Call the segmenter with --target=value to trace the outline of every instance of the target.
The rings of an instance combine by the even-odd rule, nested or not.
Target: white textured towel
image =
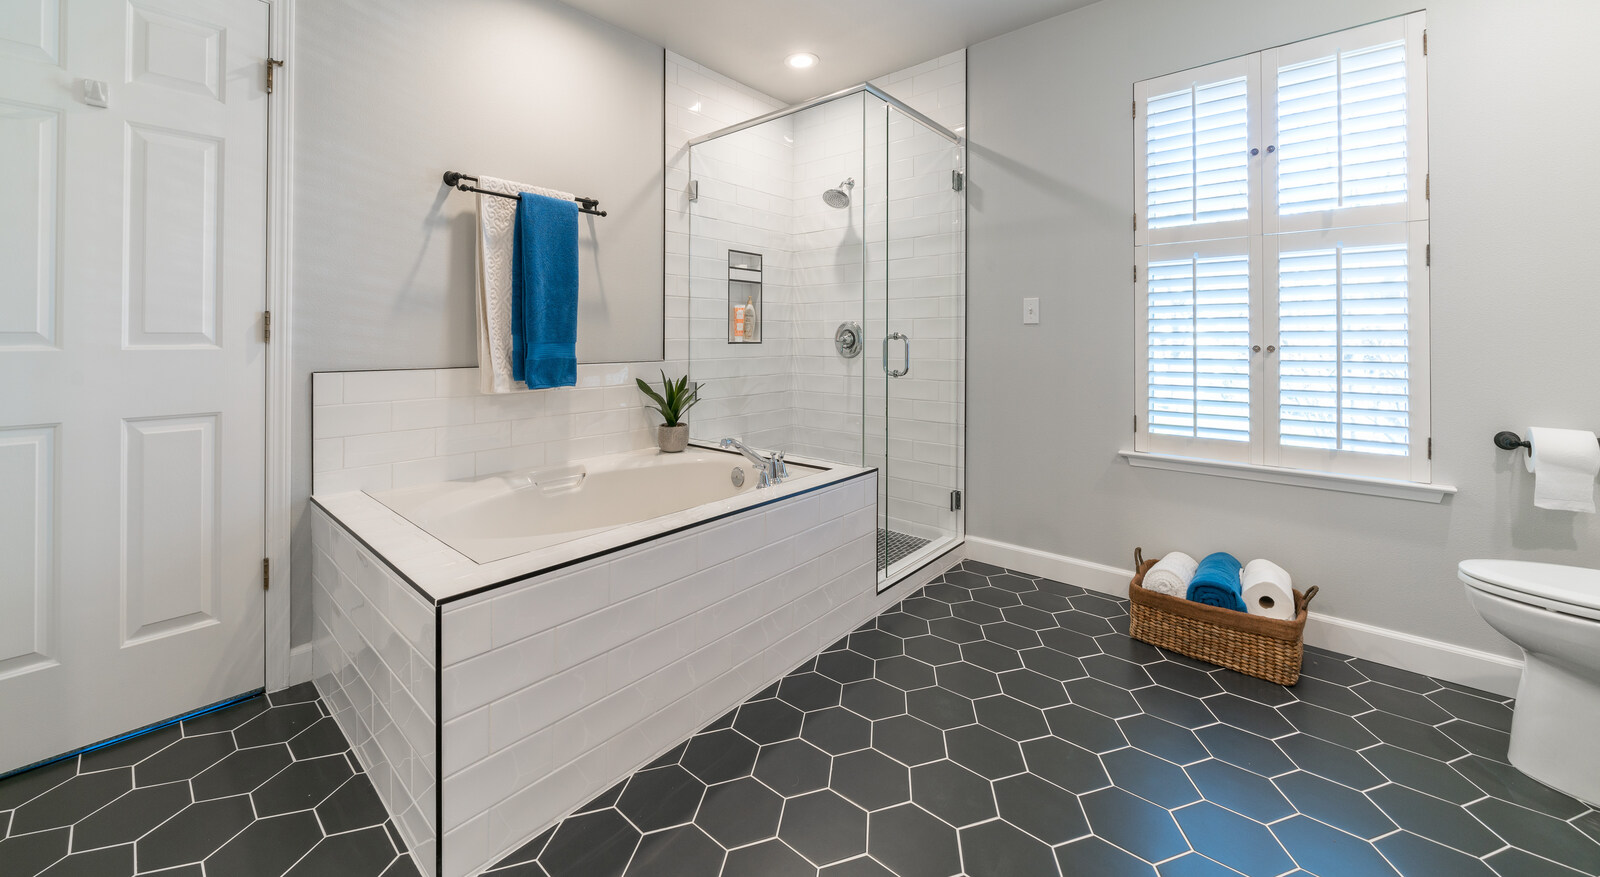
[[[1256,559],[1249,562],[1241,572],[1242,598],[1249,614],[1278,619],[1292,619],[1297,616],[1291,578],[1288,572],[1273,562],[1265,559]]]
[[[1196,560],[1183,552],[1171,552],[1165,556],[1146,573],[1142,583],[1144,588],[1160,593],[1180,598],[1186,598],[1189,585],[1193,579],[1198,564]]]
[[[1595,479],[1600,470],[1600,447],[1593,432],[1589,431],[1532,427],[1529,431],[1530,450],[1526,460],[1526,468],[1535,475],[1534,504],[1538,508],[1591,513],[1595,513],[1594,488]]]
[[[527,389],[526,385],[512,378],[511,304],[515,222],[518,200],[479,193],[478,198],[479,226],[478,291],[477,300],[478,358],[481,393],[504,393]],[[575,200],[572,194],[513,182],[487,176],[479,176],[477,188],[509,194],[527,192],[565,200]]]

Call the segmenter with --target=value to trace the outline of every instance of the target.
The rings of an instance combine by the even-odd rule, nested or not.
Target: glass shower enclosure
[[[690,147],[689,336],[690,374],[703,387],[690,424],[691,439],[713,443],[734,435],[755,448],[879,469],[878,568],[880,590],[933,559],[963,538],[964,416],[964,152],[961,137],[868,83],[698,138]]]

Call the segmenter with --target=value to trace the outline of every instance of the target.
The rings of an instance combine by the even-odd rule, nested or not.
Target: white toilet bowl
[[[1487,623],[1523,649],[1526,659],[1514,710],[1509,755],[1511,763],[1530,777],[1593,805],[1600,801],[1600,746],[1595,745],[1600,729],[1600,570],[1531,562],[1474,559],[1460,562],[1458,571],[1471,603]]]

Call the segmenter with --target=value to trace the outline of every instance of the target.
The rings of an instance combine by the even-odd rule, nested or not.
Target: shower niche
[[[728,314],[727,339],[729,343],[761,343],[761,315],[764,309],[762,299],[763,283],[762,254],[729,249],[728,254]]]
[[[880,588],[933,559],[963,538],[965,316],[963,146],[960,137],[869,83],[692,140],[690,152],[689,332],[690,374],[703,387],[690,426],[692,439],[713,442],[735,435],[754,447],[847,464],[877,467],[880,471],[878,511]]]

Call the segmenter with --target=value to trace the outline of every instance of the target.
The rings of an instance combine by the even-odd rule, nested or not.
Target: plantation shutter
[[[1263,74],[1270,86],[1263,130],[1270,148],[1264,229],[1266,233],[1426,219],[1426,91],[1420,51],[1421,18],[1406,16],[1263,52]]]
[[[1138,84],[1135,96],[1136,129],[1141,143],[1138,176],[1139,208],[1135,222],[1139,243],[1236,237],[1258,231],[1255,207],[1259,162],[1252,162],[1250,138],[1257,130],[1259,65],[1247,59],[1236,59]]]
[[[1255,268],[1249,239],[1232,239],[1194,244],[1157,245],[1145,248],[1147,259],[1142,267],[1144,314],[1141,340],[1145,431],[1152,447],[1183,454],[1247,460],[1251,449],[1252,376],[1251,331]]]

